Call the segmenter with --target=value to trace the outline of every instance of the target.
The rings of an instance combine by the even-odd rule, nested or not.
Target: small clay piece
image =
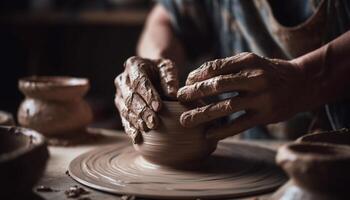
[[[2,111],[0,111],[0,125],[3,126],[11,126],[15,125],[15,124],[12,114]]]
[[[121,200],[134,200],[137,198],[135,196],[131,195],[123,195],[121,198]]]
[[[317,143],[292,143],[279,148],[276,161],[288,174],[291,179],[290,183],[277,192],[273,197],[274,200],[279,200],[283,199],[290,200],[328,200],[335,199],[339,200],[344,199],[348,199],[348,186],[350,182],[350,148],[347,146],[327,144]]]
[[[24,196],[30,193],[33,187],[41,176],[45,168],[46,162],[49,156],[44,137],[35,131],[28,129],[16,127],[0,127],[0,186],[1,190],[0,195],[0,199],[23,199],[17,196]]]
[[[197,163],[207,157],[216,149],[217,141],[215,140],[209,140],[205,138],[205,126],[198,126],[191,128],[186,128],[181,125],[179,121],[181,114],[189,108],[176,101],[163,101],[163,106],[158,115],[160,120],[158,128],[142,134],[143,140],[141,143],[134,144],[134,148],[147,160],[156,164],[174,167],[192,167]]]
[[[83,188],[76,185],[73,185],[75,186],[71,186],[67,191],[66,189],[65,193],[68,198],[78,198],[82,195],[89,194],[89,191],[88,191]]]
[[[52,188],[48,186],[41,185],[37,187],[36,190],[38,192],[57,192],[60,190],[52,189]]]
[[[70,133],[74,131],[84,129],[92,120],[92,112],[88,104],[83,99],[89,88],[89,82],[86,78],[81,78],[49,76],[43,76],[41,77],[28,77],[19,80],[19,89],[26,97],[19,107],[18,116],[18,120],[19,124],[25,127],[29,127],[42,133],[48,136],[58,135],[59,134]]]
[[[172,168],[153,164],[147,161],[136,152],[132,147],[128,147],[128,143],[117,143],[109,146],[105,146],[80,155],[71,162],[69,166],[69,173],[73,179],[92,188],[115,194],[119,194],[155,199],[196,199],[198,198],[209,199],[237,198],[250,196],[273,191],[275,189],[285,182],[286,178],[283,173],[274,163],[275,152],[268,149],[242,143],[232,143],[220,142],[215,152],[201,163],[201,167],[193,169],[184,169]]]

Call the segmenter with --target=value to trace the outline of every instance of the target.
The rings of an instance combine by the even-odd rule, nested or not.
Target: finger
[[[207,139],[216,140],[220,140],[225,138],[231,136],[235,135],[255,126],[259,124],[258,123],[257,119],[254,114],[244,113],[246,114],[244,114],[237,118],[232,122],[230,124],[219,127],[216,127],[211,129],[206,133],[206,137]]]
[[[122,98],[126,101],[125,102],[126,107],[136,115],[138,119],[142,119],[146,124],[149,129],[155,129],[158,124],[158,119],[155,112],[147,106],[146,102],[144,101],[138,93],[133,92],[129,85],[129,83],[128,78],[126,74],[123,73],[117,77],[115,81],[116,81],[116,85],[118,85],[121,93]]]
[[[188,111],[183,113],[180,117],[180,123],[185,127],[193,127],[205,122],[211,121],[218,118],[229,115],[229,114],[240,111],[246,109],[250,102],[250,100],[246,98],[236,97],[232,97],[234,98],[224,100],[217,103],[212,103],[208,105]]]
[[[126,133],[132,140],[133,144],[138,144],[138,143],[142,142],[142,135],[135,127],[134,128],[132,124],[123,117],[121,117],[122,122],[124,129]]]
[[[161,84],[164,94],[165,95],[169,97],[176,97],[177,92],[179,88],[178,72],[174,62],[168,59],[161,59],[157,64],[158,70],[159,68],[159,73]]]
[[[184,102],[197,100],[198,99],[223,93],[228,92],[237,91],[235,92],[250,91],[254,91],[258,90],[266,85],[265,81],[263,77],[263,70],[246,70],[236,74],[220,75],[213,78],[195,83],[194,84],[185,86],[179,89],[177,96],[179,100]]]
[[[135,56],[128,59],[125,64],[126,71],[130,80],[130,87],[142,97],[150,108],[151,108],[156,112],[160,110],[161,106],[161,100],[157,91],[152,84],[150,78],[158,76],[156,71],[156,67],[152,61]]]
[[[124,119],[131,123],[133,127],[134,127],[138,130],[147,131],[148,129],[146,123],[130,110],[127,108],[124,101],[121,97],[121,95],[119,91],[117,90],[115,98],[115,104],[116,106],[119,111],[121,118],[126,118]]]
[[[189,74],[187,79],[186,81],[186,85],[190,85],[200,81],[206,80],[213,77],[220,75],[223,75],[233,73],[245,68],[256,65],[259,57],[252,53],[250,53],[244,52],[231,57],[216,60],[207,62],[202,65],[197,69],[193,71]]]

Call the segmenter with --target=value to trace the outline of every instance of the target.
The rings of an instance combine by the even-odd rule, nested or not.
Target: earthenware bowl
[[[350,148],[346,146],[328,144],[314,143],[292,143],[284,146],[279,149],[276,159],[278,164],[285,170],[291,179],[291,182],[294,187],[299,189],[295,189],[289,190],[293,187],[288,187],[280,193],[284,195],[278,195],[282,198],[273,198],[276,199],[300,200],[302,199],[319,199],[320,195],[325,199],[332,199],[336,197],[341,200],[343,196],[347,194],[348,186],[350,183]]]
[[[16,127],[0,126],[0,186],[1,190],[0,195],[0,199],[17,199],[15,197],[29,193],[34,185],[40,178],[43,172],[49,155],[45,141],[42,135],[35,131],[28,129]]]
[[[19,89],[26,97],[19,107],[18,116],[18,121],[21,126],[28,127],[38,131],[48,136],[67,133],[83,129],[92,121],[92,112],[88,104],[84,101],[83,97],[87,92],[89,88],[89,81],[84,78],[49,76],[43,76],[39,77],[28,77],[19,80]]]
[[[176,101],[164,101],[162,109],[159,114],[160,121],[157,129],[142,134],[143,138],[143,142],[139,144],[135,144],[134,148],[149,162],[161,165],[175,167],[193,167],[194,164],[207,157],[216,149],[217,141],[213,141],[205,139],[205,126],[199,126],[192,128],[186,128],[181,125],[179,121],[181,113],[182,113],[190,108],[181,104]]]
[[[15,125],[15,124],[12,114],[2,111],[0,111],[0,126],[11,126]]]
[[[321,143],[328,143],[342,145],[350,145],[350,131],[347,129],[343,129],[339,130],[327,132],[323,132],[319,133],[308,134],[299,138],[297,141],[300,142],[311,142],[316,143],[314,142]]]

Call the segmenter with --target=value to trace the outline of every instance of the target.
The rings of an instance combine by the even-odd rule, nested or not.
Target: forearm
[[[317,106],[332,102],[341,99],[348,98],[350,94],[346,94],[350,85],[350,32],[347,32],[320,48],[314,51],[293,60],[304,72],[305,76],[305,88],[309,88],[307,95],[312,96],[311,101],[314,106]]]
[[[156,5],[150,14],[148,18],[144,29],[138,44],[137,50],[137,54],[142,57],[153,59],[166,58],[173,60],[180,68],[184,65],[185,61],[185,55],[183,47],[181,43],[174,33],[171,24],[169,15],[165,9],[160,5]]]

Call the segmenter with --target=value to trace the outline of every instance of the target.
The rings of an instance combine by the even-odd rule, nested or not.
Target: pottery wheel
[[[241,197],[259,194],[272,191],[284,183],[286,179],[283,173],[274,163],[275,152],[271,150],[242,143],[230,143],[220,142],[217,149],[207,160],[202,163],[200,168],[195,170],[178,170],[155,165],[148,162],[138,155],[136,151],[131,147],[120,146],[120,145],[101,147],[81,155],[76,158],[70,163],[69,170],[70,175],[77,181],[89,187],[108,192],[118,194],[128,194],[142,197],[162,199],[197,198],[216,198]]]

